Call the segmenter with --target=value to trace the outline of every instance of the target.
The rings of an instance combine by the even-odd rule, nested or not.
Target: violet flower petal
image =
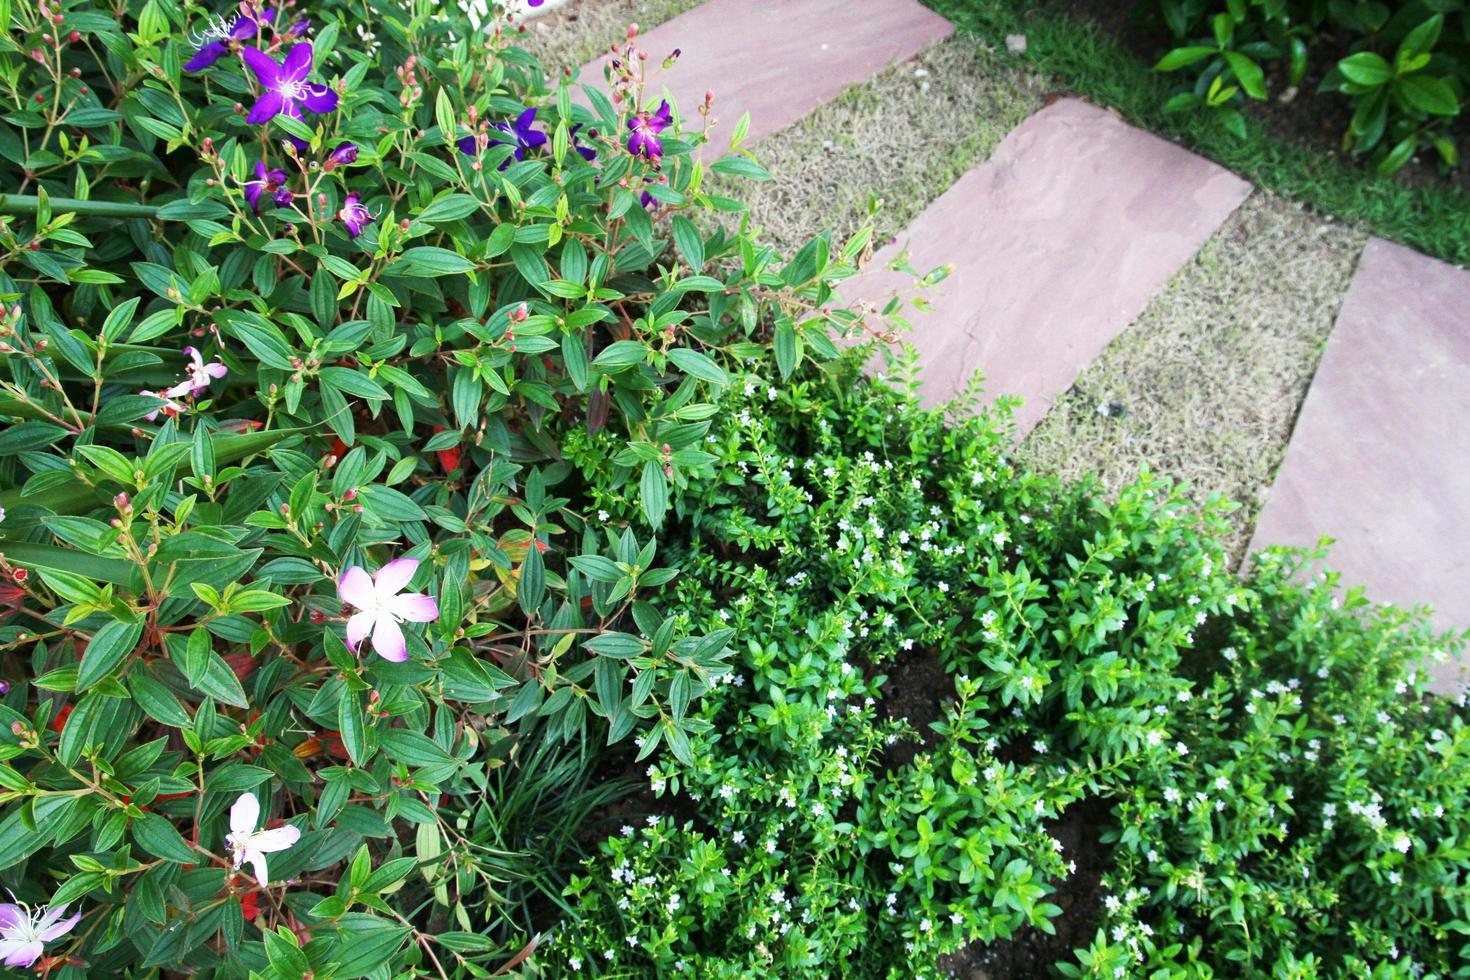
[[[309,111],[320,113],[330,112],[336,109],[339,101],[338,93],[326,85],[318,83],[307,83],[302,86],[302,102]]]
[[[193,57],[182,68],[188,72],[196,72],[201,71],[215,64],[226,54],[227,48],[222,42],[212,41],[201,46]]]

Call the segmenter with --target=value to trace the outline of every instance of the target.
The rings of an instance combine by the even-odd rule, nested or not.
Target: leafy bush
[[[161,970],[353,977],[413,971],[475,973],[524,955],[541,895],[559,893],[555,863],[582,847],[576,828],[617,789],[594,774],[592,746],[634,734],[693,765],[689,741],[709,723],[692,708],[724,671],[730,628],[690,631],[654,603],[677,570],[661,562],[652,534],[715,457],[700,447],[729,381],[721,362],[765,351],[773,329],[784,370],[831,346],[824,307],[857,251],[831,256],[821,241],[788,264],[710,218],[741,206],[701,189],[706,175],[765,176],[744,154],[690,156],[704,136],[643,97],[644,64],[631,44],[607,95],[574,92],[513,46],[498,11],[483,31],[431,4],[319,2],[307,10],[247,5],[218,17],[165,0],[0,0],[0,82],[12,102],[0,126],[2,299],[0,486],[6,692],[0,710],[0,880],[22,902],[82,916],[32,925],[20,909],[0,909],[5,955],[73,978]],[[564,453],[589,441],[607,452],[596,485],[583,481]]]
[[[1218,544],[1222,505],[1199,512],[1157,479],[1145,476],[1113,502],[1015,470],[1005,456],[1011,437],[1003,415],[948,419],[918,407],[914,395],[861,380],[858,355],[778,389],[769,362],[741,378],[706,446],[719,460],[686,498],[687,518],[668,538],[685,572],[674,586],[679,612],[695,629],[736,628],[735,671],[703,700],[691,766],[669,759],[646,766],[648,822],[629,820],[567,890],[576,911],[546,947],[553,965],[621,976],[942,976],[935,959],[973,941],[989,944],[1057,925],[1056,892],[1073,889],[1074,915],[1107,927],[1065,972],[1092,976],[1252,974],[1307,961],[1324,976],[1355,967],[1447,969],[1457,956],[1446,938],[1464,925],[1465,819],[1448,802],[1463,792],[1462,707],[1414,699],[1413,663],[1438,643],[1418,620],[1352,603],[1335,609],[1331,585],[1293,586],[1293,565],[1276,557],[1247,585],[1235,576]],[[1112,815],[1097,833],[1108,894],[1093,900],[1060,840],[1091,801]],[[1320,825],[1321,805],[1333,800],[1343,816],[1334,833]],[[1406,860],[1415,862],[1412,893],[1399,890]],[[1415,840],[1405,858],[1397,833]]]
[[[1173,97],[1168,107],[1178,110],[1206,106],[1216,111],[1223,126],[1244,136],[1244,123],[1239,107],[1248,99],[1267,99],[1266,64],[1283,62],[1286,85],[1300,86],[1307,77],[1311,50],[1328,42],[1349,47],[1322,80],[1318,91],[1346,94],[1355,110],[1343,140],[1344,149],[1372,154],[1381,173],[1394,173],[1424,148],[1432,148],[1446,165],[1455,166],[1460,153],[1449,127],[1465,106],[1470,82],[1470,17],[1462,3],[1436,0],[1349,3],[1338,0],[1231,0],[1223,5],[1202,0],[1156,0],[1164,21],[1178,44],[1156,66],[1163,71],[1187,70],[1195,77],[1192,88]]]

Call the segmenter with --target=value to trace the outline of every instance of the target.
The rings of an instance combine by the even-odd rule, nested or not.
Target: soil
[[[883,760],[884,768],[891,771],[911,763],[918,754],[933,748],[939,738],[930,726],[942,716],[945,706],[954,700],[954,684],[944,669],[936,653],[930,650],[914,650],[903,653],[893,662],[865,667],[869,676],[883,674],[887,675],[878,709],[882,720],[905,719],[920,735],[920,741],[901,740],[886,748]]]
[[[1107,867],[1106,851],[1099,839],[1101,830],[1110,820],[1108,802],[1099,798],[1090,798],[1073,805],[1046,829],[1051,835],[1062,842],[1065,855],[1076,861],[1077,870],[1046,899],[1062,908],[1062,914],[1051,921],[1056,933],[1050,935],[1030,926],[1022,929],[1012,939],[988,944],[977,942],[939,960],[940,971],[960,980],[1011,980],[1052,976],[1054,964],[1073,960],[1073,950],[1088,947],[1094,936],[1104,893],[1100,879]]]
[[[1339,59],[1349,53],[1353,37],[1326,32],[1310,47],[1306,77],[1292,92],[1284,60],[1265,64],[1269,99],[1262,101],[1249,100],[1244,110],[1247,116],[1264,122],[1272,136],[1307,146],[1329,157],[1345,157],[1341,141],[1353,113],[1347,98],[1335,93],[1316,94],[1319,85]],[[1144,62],[1151,64],[1176,44],[1149,1],[1129,3],[1112,0],[1056,0],[1056,5],[1076,17],[1092,22]],[[1470,153],[1463,153],[1457,166],[1446,171],[1433,151],[1414,158],[1395,177],[1411,187],[1448,183],[1470,189]],[[1456,119],[1449,133],[1461,147],[1470,146],[1470,113]]]

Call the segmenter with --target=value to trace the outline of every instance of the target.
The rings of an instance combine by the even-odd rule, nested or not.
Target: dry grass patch
[[[699,4],[701,0],[579,0],[546,15],[526,21],[526,32],[519,45],[537,57],[550,73],[565,67],[577,68],[607,50],[610,43],[625,40],[627,26],[636,22],[641,31],[646,31]],[[651,56],[663,57],[664,52],[650,52]]]
[[[1233,519],[1232,553],[1240,558],[1280,461],[1365,240],[1365,234],[1305,212],[1300,206],[1258,190],[1247,200],[1131,326],[1110,345],[1025,440],[1020,455],[1033,466],[1073,479],[1096,474],[1109,491],[1134,478],[1141,466],[1186,481],[1195,500],[1217,492],[1242,504]]]
[[[1004,65],[972,38],[951,37],[847,90],[791,127],[768,136],[753,148],[756,156],[775,178],[761,185],[723,183],[724,192],[750,203],[751,221],[763,231],[762,237],[787,256],[820,230],[831,229],[838,243],[868,221],[870,196],[884,201],[875,221],[876,242],[893,237],[966,171],[986,158],[1008,132],[1043,104],[1042,87],[1034,76]],[[717,147],[726,139],[736,120],[726,119],[713,135]]]

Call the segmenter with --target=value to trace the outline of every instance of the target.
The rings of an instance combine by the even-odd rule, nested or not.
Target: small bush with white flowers
[[[1421,969],[1451,975],[1463,956],[1466,819],[1452,803],[1467,790],[1462,705],[1422,697],[1422,661],[1446,649],[1419,619],[1353,601],[1339,609],[1329,584],[1293,585],[1293,561],[1275,555],[1246,583],[1233,574],[1219,543],[1222,505],[1199,511],[1149,476],[1106,503],[1087,487],[1064,487],[1014,469],[1004,412],[956,421],[919,408],[912,394],[863,381],[851,357],[783,387],[769,363],[742,378],[704,447],[718,458],[713,475],[692,483],[676,559],[683,568],[674,605],[693,627],[736,629],[734,671],[702,703],[692,766],[668,758],[644,769],[656,814],[622,826],[567,889],[578,914],[551,941],[550,954],[569,967],[618,975],[939,977],[938,957],[971,942],[991,944],[1053,929],[1080,859],[1108,868],[1091,909],[1074,910],[1098,939],[1054,964],[1066,976],[1330,975]],[[1089,800],[1109,814],[1092,845],[1102,854],[1067,853],[1058,831],[1070,809]]]

